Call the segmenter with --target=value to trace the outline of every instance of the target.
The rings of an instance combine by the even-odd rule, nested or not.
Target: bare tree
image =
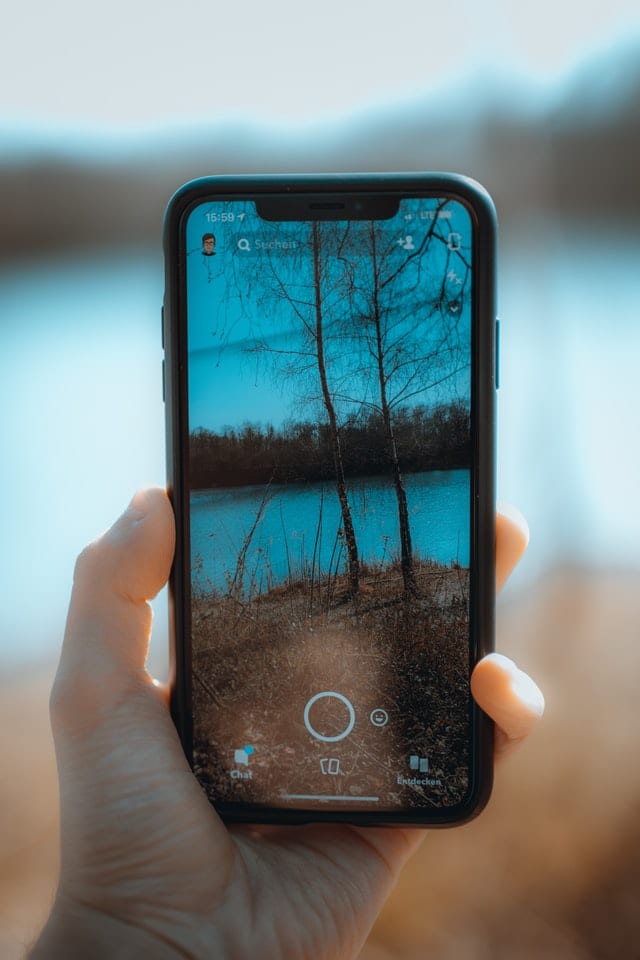
[[[394,431],[394,410],[419,396],[423,399],[440,386],[453,380],[469,367],[469,336],[461,337],[458,327],[471,270],[460,251],[452,249],[438,229],[441,204],[435,212],[429,228],[416,247],[412,240],[398,251],[396,238],[379,251],[379,229],[375,223],[369,222],[357,238],[359,266],[344,272],[343,301],[348,305],[341,325],[344,349],[349,348],[353,362],[333,402],[358,403],[376,411],[381,416],[398,509],[401,571],[406,595],[415,595],[417,590],[408,505],[399,452]],[[440,256],[433,258],[435,244]],[[359,388],[359,394],[353,392],[353,384]],[[455,268],[451,265],[455,253]]]
[[[311,242],[310,247],[312,270],[307,299],[293,289],[290,280],[284,279],[281,264],[275,265],[272,258],[264,258],[262,269],[268,261],[270,282],[260,297],[261,306],[268,312],[275,301],[279,307],[286,302],[294,313],[300,338],[281,346],[274,343],[272,338],[260,337],[253,342],[248,352],[271,356],[275,370],[295,377],[301,385],[306,384],[307,400],[315,401],[320,387],[320,397],[328,422],[333,460],[335,485],[340,507],[347,558],[350,595],[356,596],[359,589],[360,566],[357,543],[344,468],[340,430],[328,368],[325,306],[327,294],[331,289],[331,278],[328,274],[326,257],[323,250],[323,238],[320,224],[315,220],[311,226]],[[298,266],[297,287],[304,279],[304,269],[298,259],[289,257],[289,275],[294,265]],[[303,257],[310,252],[306,244],[303,249]]]
[[[341,441],[333,398],[328,384],[325,351],[324,321],[322,303],[322,282],[321,249],[318,221],[313,221],[313,250],[315,329],[313,337],[323,401],[329,422],[336,479],[336,488],[340,504],[348,556],[350,592],[355,596],[359,588],[359,562],[356,538],[347,493],[347,488],[342,457]]]
[[[394,485],[398,504],[401,557],[401,567],[405,592],[412,595],[416,595],[417,587],[415,576],[407,500],[393,427],[387,387],[389,380],[389,374],[385,367],[386,353],[382,325],[383,321],[380,299],[380,280],[378,268],[375,230],[372,224],[370,234],[372,269],[371,315],[370,319],[373,331],[373,355],[376,365],[378,378],[380,406],[385,432],[387,438]]]

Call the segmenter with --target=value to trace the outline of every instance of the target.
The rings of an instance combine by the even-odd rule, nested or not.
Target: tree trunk
[[[359,592],[359,563],[356,540],[349,503],[347,497],[347,492],[338,426],[333,402],[327,381],[324,349],[323,316],[320,284],[319,239],[318,223],[314,220],[313,227],[314,298],[315,304],[315,341],[317,361],[324,405],[328,416],[334,464],[336,488],[340,504],[348,560],[350,593],[354,596]]]
[[[375,234],[375,227],[372,223],[371,232],[371,242],[373,277],[373,308],[371,320],[373,321],[376,342],[375,347],[380,396],[380,403],[392,470],[392,474],[398,505],[401,558],[401,568],[405,594],[413,596],[417,594],[407,499],[403,481],[388,401],[384,365],[384,349],[382,337],[378,292],[378,281]]]

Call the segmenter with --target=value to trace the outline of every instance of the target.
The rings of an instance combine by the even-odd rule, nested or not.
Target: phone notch
[[[359,194],[265,196],[256,199],[256,209],[258,216],[267,221],[297,221],[360,220],[367,221],[392,219],[398,213],[401,197],[393,195],[371,195]]]

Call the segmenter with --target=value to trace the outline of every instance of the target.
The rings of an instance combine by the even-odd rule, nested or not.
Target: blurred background
[[[369,960],[415,960],[431,954],[445,960],[640,957],[640,772],[635,701],[640,655],[640,534],[637,372],[640,361],[640,11],[632,0],[602,3],[541,0],[534,5],[463,0],[454,5],[405,0],[393,11],[382,0],[227,4],[189,0],[179,6],[159,0],[113,0],[109,5],[37,2],[5,7],[0,45],[0,372],[2,473],[0,579],[0,956],[20,957],[43,923],[54,893],[57,867],[57,789],[47,710],[76,553],[115,519],[137,487],[164,481],[164,427],[161,388],[162,214],[170,194],[187,179],[212,173],[386,170],[453,170],[479,179],[494,197],[500,221],[499,290],[502,338],[498,473],[499,496],[520,506],[532,525],[531,549],[499,601],[499,647],[537,678],[547,693],[548,713],[533,741],[498,771],[493,802],[480,819],[462,829],[434,833],[406,871],[362,954]],[[158,677],[167,674],[166,601],[159,597],[149,667]]]

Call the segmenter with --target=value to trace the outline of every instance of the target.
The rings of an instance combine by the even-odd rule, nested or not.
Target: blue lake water
[[[309,573],[312,563],[321,574],[345,570],[346,550],[341,532],[342,522],[338,498],[333,484],[314,483],[247,487],[201,491],[192,494],[191,551],[195,585],[200,589],[225,589],[234,575],[238,557],[264,501],[265,505],[260,521],[251,537],[245,560],[245,588],[251,584],[258,592]],[[415,473],[405,477],[413,550],[419,557],[445,563],[457,562],[466,567],[469,561],[469,474],[466,470]],[[351,508],[360,559],[368,563],[399,560],[398,508],[395,492],[388,476],[350,480],[348,497]]]

